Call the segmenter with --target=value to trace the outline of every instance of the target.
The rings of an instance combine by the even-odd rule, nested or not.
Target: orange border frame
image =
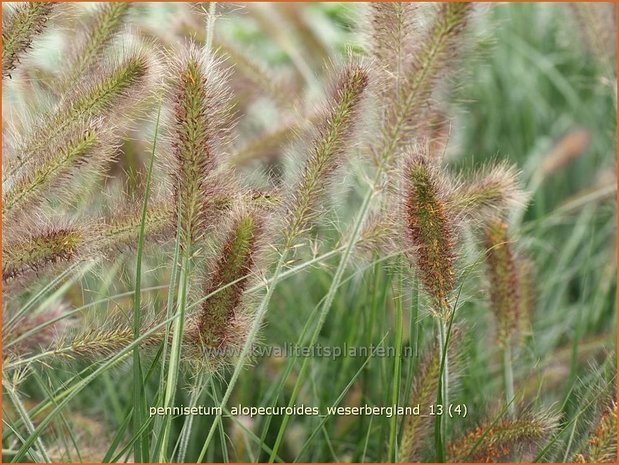
[[[516,0],[509,0],[505,2],[499,2],[491,0],[479,0],[473,3],[577,3],[563,0],[544,0],[538,1]],[[127,3],[181,3],[181,0],[138,0],[133,2],[126,2]],[[348,0],[321,0],[326,3],[368,3]],[[236,2],[226,0],[218,3],[262,3],[260,0],[246,0],[243,2]],[[618,0],[607,2],[595,0],[585,0],[580,3],[619,3]],[[86,0],[78,0],[73,2],[61,0],[58,3],[91,3]],[[465,3],[467,0],[447,0],[442,3]],[[617,247],[617,235],[615,237],[616,260],[619,261],[619,250]],[[288,3],[286,0],[271,0],[263,3]],[[616,76],[619,76],[619,58],[615,64],[615,70]],[[615,147],[616,162],[619,160],[619,151],[616,142]],[[376,3],[389,3],[394,2],[397,0],[377,0]],[[619,331],[616,331],[616,343],[615,350],[619,345]],[[617,119],[618,113],[616,113],[616,134],[619,133],[619,122]],[[619,50],[619,35],[616,30],[616,45]],[[619,376],[616,379],[616,392],[619,393]],[[525,464],[528,462],[507,462],[514,465],[520,465]],[[295,0],[300,3],[312,3],[312,0]],[[619,7],[616,11],[616,23],[619,23]],[[2,352],[2,335],[0,331],[0,355]],[[616,215],[616,227],[619,231],[619,216]],[[616,302],[619,301],[619,286],[616,290]],[[56,463],[63,463],[79,465],[79,462],[53,462]],[[617,191],[615,201],[619,205],[619,191]],[[428,0],[422,0],[417,3],[435,3]],[[617,178],[619,178],[619,164],[617,164],[616,171]],[[616,371],[619,372],[619,358],[617,358]],[[124,0],[108,0],[108,2],[125,2]],[[2,239],[2,227],[0,224],[0,242]],[[82,462],[82,464],[94,464],[97,462]],[[0,160],[0,176],[2,173],[2,163]],[[0,97],[0,113],[2,110],[2,102]],[[0,9],[0,20],[4,14]],[[0,281],[0,292],[4,291]],[[2,397],[0,394],[0,408],[2,405]],[[619,430],[618,428],[617,438],[619,444]],[[3,292],[0,301],[3,305]],[[338,463],[336,462],[329,462],[324,465]],[[0,120],[0,129],[2,129],[2,120]],[[2,148],[0,145],[0,155],[2,155]],[[34,0],[38,2],[44,2],[44,0]],[[2,373],[0,370],[0,381],[2,378]],[[9,3],[2,0],[0,0],[1,3]],[[0,254],[0,265],[2,262],[2,258]],[[0,433],[2,430],[2,424],[0,424]],[[2,463],[2,457],[0,454],[0,463]],[[619,330],[619,323],[615,329]],[[619,423],[619,414],[617,414],[617,419]],[[0,90],[3,87],[0,81]],[[615,401],[619,401],[619,396]],[[302,463],[299,465],[306,465]]]

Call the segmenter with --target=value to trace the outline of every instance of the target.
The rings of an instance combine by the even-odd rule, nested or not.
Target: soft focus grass
[[[539,163],[559,138],[574,128],[584,128],[591,133],[591,144],[583,156],[546,179],[532,193],[531,204],[524,213],[519,236],[536,265],[538,292],[533,334],[514,361],[516,389],[536,410],[553,405],[563,413],[560,429],[538,460],[559,462],[571,457],[595,410],[597,398],[610,391],[615,382],[616,293],[615,230],[616,218],[614,196],[573,209],[561,208],[568,199],[593,186],[600,171],[615,172],[615,99],[612,86],[571,28],[564,5],[530,4],[504,4],[485,8],[479,22],[484,31],[479,57],[467,63],[458,90],[452,93],[453,122],[447,154],[450,166],[472,168],[489,160],[510,159],[523,169],[523,187],[533,189]],[[323,407],[334,405],[391,405],[396,399],[405,404],[422,349],[435,335],[434,325],[418,297],[416,279],[395,283],[390,271],[398,266],[397,257],[377,257],[369,261],[354,261],[345,274],[317,343],[323,346],[412,346],[413,357],[403,357],[400,365],[391,358],[310,359],[295,404]],[[149,443],[143,439],[162,426],[141,413],[143,428],[129,420],[136,394],[147,406],[164,404],[160,364],[142,356],[139,369],[130,363],[130,347],[111,370],[79,363],[32,366],[29,378],[20,387],[22,401],[37,429],[43,417],[58,408],[50,427],[41,437],[48,453],[70,460],[129,460],[135,451],[148,458]],[[380,417],[292,417],[283,429],[283,416],[253,418],[225,417],[204,456],[204,461],[383,461],[395,458],[397,420]],[[479,267],[465,281],[455,321],[463,330],[460,364],[450,367],[458,377],[459,388],[451,394],[451,402],[467,404],[467,419],[447,419],[450,438],[503,407],[499,349],[494,342],[492,319],[484,300]],[[119,309],[165,309],[172,249],[160,254],[144,246],[141,299],[118,294],[132,290],[137,278],[134,253],[80,275],[78,283],[65,290],[67,301],[91,306],[83,312],[84,321],[98,321],[105,313]],[[306,344],[313,333],[322,299],[328,292],[338,260],[336,254],[284,279],[275,290],[260,341],[265,345]],[[287,406],[304,360],[292,358],[262,358],[243,371],[228,406]],[[358,7],[353,5],[321,4],[306,6],[307,13],[331,41],[334,56],[345,53],[345,46],[359,46],[359,37],[349,29]],[[149,459],[194,461],[200,456],[212,417],[172,418],[169,425],[170,443],[163,454]],[[175,404],[217,405],[226,390],[226,375],[197,378],[180,369]],[[238,40],[261,45],[264,60],[274,65],[289,59],[283,48],[253,23],[223,18],[217,23]],[[355,187],[337,209],[338,229],[345,230],[360,203],[363,188]],[[335,247],[336,233],[325,227],[326,240],[316,246],[320,255]],[[559,378],[555,384],[541,374],[550,366]],[[296,257],[296,266],[313,258],[307,249]],[[4,435],[16,417],[13,409],[5,416]],[[29,410],[52,394],[58,395],[42,409]],[[279,434],[283,440],[276,455],[271,450]],[[358,186],[354,166],[347,182]],[[6,462],[15,458],[15,451],[3,450]],[[433,460],[433,444],[429,443],[427,459]],[[157,14],[164,18],[171,6],[165,6]],[[74,393],[67,386],[80,386],[84,389]],[[42,459],[37,456],[20,455],[21,459]],[[149,450],[157,447],[155,437]]]

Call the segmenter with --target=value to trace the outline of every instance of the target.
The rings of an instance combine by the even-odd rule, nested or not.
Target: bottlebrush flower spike
[[[103,128],[100,120],[82,125],[66,138],[50,141],[50,145],[40,152],[36,158],[31,160],[27,170],[21,170],[13,179],[9,178],[3,190],[3,198],[2,211],[4,221],[10,220],[15,221],[16,215],[24,214],[33,215],[32,207],[56,194],[67,197],[67,184],[74,174],[84,169],[94,173],[101,173],[106,162],[112,161],[113,153],[113,147],[109,142],[109,136]]]
[[[11,159],[4,178],[14,175],[38,157],[39,153],[54,142],[72,137],[76,129],[94,120],[103,118],[110,131],[115,127],[108,116],[113,114],[116,122],[137,102],[146,96],[151,89],[152,78],[155,73],[153,61],[144,53],[138,50],[130,53],[121,61],[111,59],[104,63],[79,85],[67,92],[53,112],[44,116],[35,124],[33,129],[16,148],[15,158]]]
[[[410,407],[419,404],[423,408],[436,403],[436,397],[440,376],[441,354],[438,338],[430,346],[416,371],[409,401]],[[416,462],[421,460],[419,454],[431,432],[435,419],[428,415],[413,415],[406,417],[403,423],[403,430],[398,457],[400,462]],[[457,355],[462,332],[457,328],[453,328],[448,349],[448,358],[452,359]]]
[[[64,334],[74,326],[75,321],[64,316],[68,311],[67,306],[60,304],[48,305],[44,310],[34,314],[30,314],[19,320],[19,323],[7,331],[3,331],[3,359],[18,354],[22,355],[37,351],[41,348],[46,348],[60,335]],[[55,322],[43,327],[29,335],[26,334],[34,330],[40,326],[52,321],[56,320]]]
[[[376,165],[390,167],[393,159],[415,136],[415,130],[426,123],[426,110],[431,109],[430,98],[437,82],[445,79],[461,42],[461,36],[469,19],[472,9],[472,3],[440,3],[437,7],[433,22],[421,37],[405,64],[401,77],[396,80],[397,88],[391,93],[396,96],[392,101],[387,99],[385,122],[381,132],[382,136],[377,146],[372,149]],[[386,24],[382,27],[391,28],[391,24]]]
[[[105,49],[122,30],[132,6],[131,2],[114,2],[112,3],[103,3],[82,29],[80,36],[70,53],[70,58],[67,68],[68,72],[62,77],[65,86],[71,85],[88,71],[95,64]]]
[[[516,260],[512,245],[508,237],[507,224],[501,220],[492,222],[486,227],[485,236],[486,258],[490,283],[490,295],[491,305],[497,321],[497,339],[500,345],[508,345],[519,329],[521,304],[520,300],[520,282]]]
[[[122,321],[110,321],[105,323],[104,327],[90,328],[83,331],[58,337],[49,349],[51,355],[58,358],[96,360],[112,355],[116,353],[132,343],[135,339],[133,328]],[[140,347],[148,350],[160,346],[165,339],[166,331],[163,327],[154,331],[141,340]],[[155,324],[144,324],[140,331],[141,335],[154,328]]]
[[[172,112],[168,126],[168,135],[172,148],[171,170],[174,186],[174,196],[177,210],[181,216],[180,223],[183,247],[194,242],[204,231],[205,221],[210,200],[216,192],[220,191],[213,180],[213,176],[225,144],[230,126],[228,107],[229,98],[223,85],[224,77],[218,69],[218,64],[212,61],[207,62],[199,49],[189,45],[178,61],[174,64],[170,79],[169,99]]]
[[[30,47],[34,37],[42,32],[52,13],[56,6],[56,2],[25,2],[17,5],[14,11],[4,15],[3,21],[2,46],[2,74],[3,78],[9,76],[11,72],[15,69],[21,58]]]
[[[434,301],[434,307],[442,316],[446,316],[449,308],[448,299],[455,286],[455,275],[454,264],[456,256],[457,226],[452,214],[448,208],[448,189],[445,181],[421,148],[413,148],[409,159],[404,163],[403,212],[403,220],[405,227],[405,237],[408,244],[407,255],[419,273],[420,280],[426,292]]]
[[[368,72],[360,65],[349,65],[340,74],[333,87],[324,117],[320,119],[315,128],[316,135],[310,144],[309,152],[301,173],[286,203],[286,214],[282,215],[286,219],[285,236],[288,243],[292,243],[319,214],[318,204],[323,197],[326,189],[333,181],[351,144],[360,115],[364,92],[368,84]]]
[[[247,317],[243,307],[244,294],[257,267],[257,260],[261,247],[265,227],[264,214],[256,210],[240,207],[231,213],[231,224],[225,237],[218,257],[204,290],[204,296],[212,295],[202,305],[187,333],[190,341],[196,342],[207,349],[224,350],[237,347],[242,344],[246,333]],[[207,352],[207,366],[217,366],[223,361]]]
[[[611,406],[606,408],[600,417],[594,429],[591,434],[583,451],[575,456],[574,462],[587,463],[617,463],[617,404],[613,401]]]
[[[28,237],[12,240],[3,239],[3,255],[2,272],[3,284],[17,278],[21,278],[57,262],[70,263],[82,254],[82,248],[84,237],[84,233],[82,229],[72,226],[63,227],[56,226],[42,229]]]
[[[459,462],[484,463],[504,461],[531,461],[538,446],[557,428],[557,417],[551,412],[532,413],[528,411],[515,419],[502,419],[495,422],[487,421],[481,424],[473,430],[448,445],[447,452],[447,457],[450,462]]]
[[[115,218],[84,222],[80,225],[74,224],[62,226],[43,226],[34,219],[20,225],[32,232],[26,235],[16,230],[13,222],[3,238],[2,252],[3,256],[3,284],[24,285],[28,278],[57,264],[62,263],[66,266],[81,260],[97,258],[104,254],[109,257],[111,252],[117,252],[123,246],[136,244],[141,226],[141,211],[137,208],[133,210],[129,209],[116,214]],[[148,209],[145,221],[145,232],[148,239],[165,240],[172,236],[175,224],[171,207],[155,203]]]
[[[412,60],[415,52],[415,48],[419,45],[421,25],[420,21],[421,15],[419,4],[404,2],[382,2],[380,3],[369,3],[369,8],[367,22],[371,45],[371,52],[379,66],[381,73],[387,81],[394,81],[389,85],[381,87],[387,96],[394,98],[393,91],[397,86],[397,82],[401,77]]]
[[[518,185],[518,172],[514,167],[502,163],[487,169],[483,170],[475,175],[473,179],[461,182],[459,187],[454,192],[450,200],[451,208],[464,217],[484,221],[505,217],[511,209],[524,203],[524,196]]]

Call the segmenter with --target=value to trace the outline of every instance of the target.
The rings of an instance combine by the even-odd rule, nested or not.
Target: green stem
[[[354,246],[357,241],[361,228],[369,211],[369,205],[374,193],[373,187],[366,195],[360,210],[352,235],[342,256],[327,294],[323,301],[318,321],[315,328],[308,346],[311,347],[315,345],[328,313],[330,309],[346,268]],[[309,365],[309,358],[304,358],[303,362],[292,393],[288,406],[292,407],[297,397],[307,369]],[[271,455],[269,459],[269,463],[273,463],[278,452],[286,428],[289,420],[289,416],[285,415],[282,421]]]
[[[189,250],[185,249],[182,256],[180,273],[178,297],[178,308],[176,314],[172,339],[172,345],[169,362],[166,387],[164,399],[164,407],[171,407],[174,402],[180,362],[180,358],[182,347],[182,337],[184,329],[187,291],[189,278],[189,272],[188,268],[190,265]],[[163,463],[167,462],[166,454],[171,425],[171,419],[168,415],[164,421],[161,444],[158,460]]]
[[[395,350],[394,371],[392,389],[392,405],[399,405],[399,400],[401,373],[402,332],[403,310],[403,292],[404,288],[403,284],[401,256],[399,257],[398,274],[396,290],[397,294],[395,298]],[[393,415],[390,422],[389,445],[389,455],[388,460],[394,462],[398,462],[396,440],[398,417],[397,415]]]
[[[437,416],[436,420],[438,425],[437,432],[438,436],[437,453],[437,461],[441,462],[445,462],[445,454],[444,447],[446,443],[446,423],[444,420],[446,410],[447,411],[449,404],[448,388],[449,384],[449,370],[447,346],[448,322],[443,315],[438,320],[438,327],[439,345],[441,365],[439,384],[439,391],[437,404],[442,406],[442,414]]]
[[[508,342],[503,349],[503,366],[504,386],[506,399],[506,403],[508,407],[508,414],[513,418],[515,418],[516,411],[514,401],[514,388],[513,371],[511,350],[511,346]]]

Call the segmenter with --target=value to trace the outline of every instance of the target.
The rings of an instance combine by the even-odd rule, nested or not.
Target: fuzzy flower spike
[[[423,149],[418,147],[413,149],[404,166],[403,218],[405,229],[405,239],[408,246],[408,256],[414,266],[418,271],[422,285],[434,304],[434,311],[443,317],[447,317],[449,310],[449,297],[456,284],[454,265],[456,256],[457,226],[446,200],[449,194],[446,182]]]

